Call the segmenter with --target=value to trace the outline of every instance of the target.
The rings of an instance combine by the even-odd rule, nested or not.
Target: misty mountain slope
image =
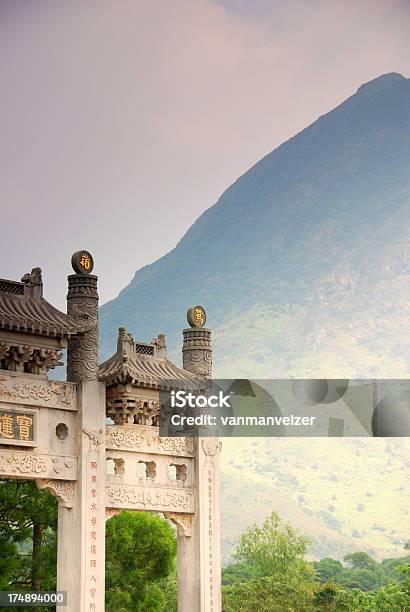
[[[409,519],[408,479],[409,459],[409,444],[407,439],[373,439],[369,441],[362,439],[306,439],[302,449],[301,439],[241,438],[223,440],[221,491],[223,503],[222,518],[222,536],[224,561],[230,560],[239,534],[245,526],[255,523],[261,524],[272,509],[311,537],[309,555],[315,558],[333,557],[341,559],[353,550],[365,550],[377,559],[405,555],[404,544],[407,539]]]
[[[409,369],[409,340],[404,323],[409,315],[410,169],[410,80],[396,74],[388,74],[364,85],[352,97],[265,157],[227,189],[218,202],[201,216],[172,251],[151,265],[139,270],[132,281],[118,297],[101,308],[102,350],[104,355],[112,350],[118,326],[124,324],[141,339],[148,339],[159,331],[166,331],[172,355],[181,345],[180,331],[185,325],[186,306],[200,302],[207,308],[209,325],[214,329],[216,373],[229,375],[266,376],[312,375],[319,372],[343,376],[365,375],[380,376],[404,375]]]
[[[205,305],[213,335],[215,376],[240,377],[409,377],[410,366],[410,80],[391,73],[366,84],[342,104],[266,156],[228,188],[215,205],[204,213],[169,254],[136,272],[134,279],[116,298],[101,308],[102,355],[114,351],[118,326],[125,325],[138,339],[148,340],[159,332],[166,331],[170,357],[179,362],[186,307],[196,303]],[[232,555],[235,539],[244,528],[275,510],[313,538],[312,555],[342,557],[347,552],[365,549],[378,557],[400,555],[408,538],[409,476],[410,441],[406,440],[346,439],[290,439],[224,440],[222,451],[222,534],[225,561]]]

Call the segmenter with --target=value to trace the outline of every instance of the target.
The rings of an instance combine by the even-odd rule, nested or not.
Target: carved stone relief
[[[110,519],[112,517],[117,515],[121,513],[122,510],[119,508],[115,508],[107,507],[105,512],[105,516],[106,520]]]
[[[153,452],[161,454],[187,456],[193,456],[194,452],[194,447],[193,438],[189,437],[159,437],[158,433],[151,432],[144,428],[139,429],[138,426],[132,427],[118,427],[108,426],[106,429],[106,449],[117,449],[138,450],[144,452]]]
[[[0,457],[0,476],[34,478],[39,475],[43,475],[46,479],[53,479],[74,480],[76,477],[76,458],[72,456],[63,456],[43,454],[33,452],[31,453],[13,450],[7,447],[1,446]]]
[[[47,489],[56,497],[58,501],[61,506],[69,508],[73,506],[74,488],[74,483],[71,481],[62,480],[46,479],[38,479],[36,481],[38,488],[43,489]]]
[[[197,329],[187,329],[183,331],[184,336],[183,345],[183,365],[184,369],[203,377],[207,378],[212,375],[212,363],[211,334],[210,330],[203,328]]]
[[[208,465],[213,466],[215,465],[214,461],[214,457],[220,452],[222,445],[221,441],[210,438],[211,439],[205,439],[201,440],[202,446],[204,452],[207,457],[205,464]]]
[[[75,408],[76,401],[75,396],[75,387],[74,385],[56,381],[44,381],[39,382],[33,379],[29,380],[7,375],[0,375],[0,399],[11,402],[26,403],[33,405],[41,405],[46,404],[52,407]]]
[[[0,453],[0,472],[21,475],[32,475],[47,472],[48,467],[44,459],[33,454],[16,453],[12,454]]]
[[[104,439],[104,431],[102,428],[98,430],[91,430],[84,428],[83,433],[89,440],[89,452],[94,453],[92,452],[99,454],[101,445]]]
[[[135,509],[159,511],[167,511],[186,512],[190,513],[194,512],[195,491],[187,489],[180,490],[170,489],[163,487],[116,484],[106,483],[106,503],[107,507],[119,507],[125,509]]]
[[[69,285],[67,299],[67,313],[78,325],[85,324],[88,329],[80,334],[71,337],[68,344],[67,361],[67,376],[70,381],[77,382],[84,380],[98,380],[98,351],[99,347],[98,336],[98,306],[97,277],[93,275],[75,274],[68,277]]]
[[[164,512],[164,517],[172,521],[176,525],[177,529],[179,535],[189,537],[192,535],[192,526],[193,516],[192,514],[171,512]]]

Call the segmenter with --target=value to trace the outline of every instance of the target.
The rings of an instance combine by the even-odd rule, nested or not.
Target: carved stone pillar
[[[195,484],[197,492],[197,505],[189,531],[183,528],[185,524],[179,519],[177,544],[178,556],[177,570],[178,576],[178,612],[221,612],[220,527],[219,484],[219,457],[221,445],[217,437],[195,438],[195,457],[194,462]],[[184,369],[206,378],[212,377],[212,366],[211,331],[202,327],[206,321],[206,315],[202,306],[194,306],[188,310],[187,318],[191,328],[183,330],[183,361]],[[178,524],[176,519],[171,519]]]
[[[220,470],[220,458],[221,442],[216,438],[201,438],[197,440],[196,457],[196,471],[199,506],[199,521],[198,528],[200,535],[200,575],[201,579],[200,612],[220,612],[222,604],[221,593],[220,510],[219,496],[220,484],[219,474]]]
[[[78,385],[77,443],[78,465],[77,481],[67,489],[67,484],[56,485],[48,480],[39,484],[50,489],[59,497],[58,524],[57,589],[67,592],[67,603],[66,612],[103,612],[105,593],[105,411],[105,385],[96,381],[85,381]]]
[[[212,374],[212,359],[211,336],[211,331],[203,327],[206,321],[206,316],[204,308],[198,305],[190,308],[187,313],[188,322],[191,327],[183,330],[183,345],[182,349],[183,357],[183,368],[205,378],[210,378]]]
[[[78,322],[79,328],[87,328],[87,330],[69,338],[67,356],[67,381],[76,382],[98,379],[98,364],[99,350],[98,327],[98,298],[97,283],[98,277],[90,274],[92,267],[92,257],[88,252],[84,251],[73,254],[72,260],[73,268],[78,273],[68,276],[67,313],[70,317]],[[91,261],[91,263],[86,263],[87,267],[81,264],[81,261],[87,262]]]
[[[195,481],[197,493],[197,505],[195,515],[190,515],[175,513],[165,513],[166,517],[177,525],[177,569],[178,591],[178,612],[221,612],[221,579],[220,534],[219,479],[219,459],[221,444],[216,438],[195,439]]]

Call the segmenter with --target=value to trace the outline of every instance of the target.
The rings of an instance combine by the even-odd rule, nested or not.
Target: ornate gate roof
[[[67,338],[72,335],[86,331],[91,325],[86,319],[70,317],[53,306],[41,295],[43,286],[41,268],[34,268],[31,273],[23,276],[21,282],[0,279],[0,329],[15,331],[43,336],[49,336],[59,338]]]
[[[57,309],[43,297],[43,286],[41,268],[33,268],[31,272],[23,276],[20,282],[0,278],[0,369],[46,376],[48,369],[61,365],[62,349],[66,348],[70,338],[75,336],[79,338],[95,325],[95,319],[89,316],[86,311],[78,309],[68,315]]]
[[[161,334],[150,343],[135,343],[133,336],[120,326],[117,344],[117,352],[106,361],[100,365],[99,378],[108,385],[125,384],[130,383],[137,386],[160,388],[166,380],[191,381],[199,381],[201,377],[179,367],[166,358],[165,336]]]

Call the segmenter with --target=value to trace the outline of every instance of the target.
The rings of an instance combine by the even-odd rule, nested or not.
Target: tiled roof
[[[149,345],[135,343],[133,337],[124,328],[120,328],[116,353],[100,365],[99,378],[107,384],[131,383],[140,386],[156,388],[161,388],[167,385],[166,381],[178,381],[188,383],[202,380],[198,376],[178,367],[165,357],[165,344],[156,340]],[[146,347],[152,347],[152,354],[147,354]],[[162,342],[164,337],[159,337]]]
[[[0,329],[11,330],[45,336],[60,337],[66,337],[87,330],[90,326],[90,321],[79,321],[58,310],[42,297],[41,270],[36,282],[19,282],[0,279]]]

